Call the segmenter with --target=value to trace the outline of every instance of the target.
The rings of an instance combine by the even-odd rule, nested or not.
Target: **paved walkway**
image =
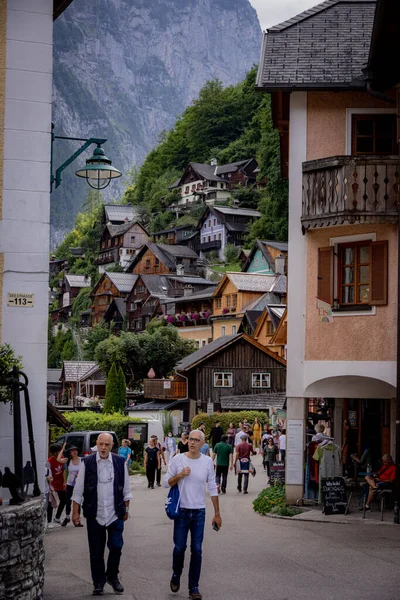
[[[259,464],[256,479],[250,478],[249,495],[237,494],[235,478],[231,475],[228,480],[228,493],[220,498],[223,527],[217,534],[211,527],[212,506],[208,499],[208,514],[203,551],[203,567],[200,587],[204,600],[308,600],[313,597],[319,600],[399,600],[400,526],[381,525],[370,517],[363,522],[357,518],[351,525],[276,519],[262,517],[253,511],[252,502],[264,486],[265,476]],[[124,536],[125,542],[121,564],[121,577],[126,589],[123,599],[130,600],[178,600],[188,597],[186,586],[187,569],[185,569],[180,592],[173,595],[168,588],[171,572],[172,532],[173,524],[164,514],[165,489],[148,490],[145,478],[135,477],[131,479],[134,493],[130,518],[127,523]],[[77,529],[69,525],[51,530],[46,536],[46,575],[44,600],[77,600],[91,597],[91,581],[85,528]],[[106,585],[105,599],[113,594],[112,589]]]

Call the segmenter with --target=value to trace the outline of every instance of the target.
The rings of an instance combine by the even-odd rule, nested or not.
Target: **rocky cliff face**
[[[157,143],[161,132],[172,127],[177,118],[196,96],[206,81],[218,77],[225,85],[236,83],[244,78],[245,73],[259,58],[261,31],[256,13],[247,0],[75,0],[54,25],[54,120],[56,134],[78,137],[94,137],[109,138],[105,148],[106,153],[124,174],[135,165],[139,166],[147,154]],[[76,179],[74,172],[87,156],[83,155],[64,172],[63,183],[52,196],[53,241],[72,226],[75,215],[84,202],[88,189],[86,182]],[[58,141],[55,148],[55,166],[78,147],[76,143]],[[121,178],[118,184],[113,183],[108,189],[106,197],[111,198],[120,196],[123,183]]]

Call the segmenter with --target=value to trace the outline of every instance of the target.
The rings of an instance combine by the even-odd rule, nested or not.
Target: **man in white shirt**
[[[82,461],[72,497],[73,503],[72,521],[75,526],[80,526],[79,507],[83,501],[83,513],[86,519],[89,546],[91,570],[94,587],[92,595],[103,595],[103,589],[106,582],[110,584],[116,593],[123,593],[124,589],[118,578],[119,566],[123,543],[123,537],[124,521],[128,519],[129,502],[132,497],[130,489],[127,467],[123,458],[110,452],[113,446],[113,439],[110,433],[101,433],[97,440],[97,452],[85,457]],[[109,550],[107,569],[105,571],[104,557],[106,537]]]
[[[201,569],[202,553],[205,519],[205,484],[207,483],[214,509],[212,525],[218,531],[222,525],[222,521],[219,510],[219,503],[217,486],[215,481],[214,468],[211,458],[200,453],[200,449],[204,443],[205,439],[204,433],[200,430],[193,430],[189,436],[189,451],[175,456],[169,463],[168,470],[164,478],[164,487],[169,487],[178,484],[180,488],[180,502],[178,515],[174,521],[174,528],[173,573],[170,583],[170,590],[175,593],[179,591],[189,530],[191,534],[191,555],[189,571],[189,597],[193,600],[201,600],[202,598],[198,588]]]
[[[282,461],[285,461],[286,449],[286,429],[283,429],[281,434],[279,437],[279,449]]]

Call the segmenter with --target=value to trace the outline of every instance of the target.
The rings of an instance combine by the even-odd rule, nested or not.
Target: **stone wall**
[[[0,506],[0,599],[4,598],[16,600],[35,600],[41,598],[44,579],[44,546],[43,542],[45,522],[43,496],[31,500],[19,506]]]

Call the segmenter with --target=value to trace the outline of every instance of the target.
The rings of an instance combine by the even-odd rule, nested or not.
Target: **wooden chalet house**
[[[287,343],[287,309],[285,305],[274,305],[268,304],[258,319],[254,330],[252,336],[258,343],[269,348],[273,352],[286,359],[287,357],[286,347]]]
[[[112,266],[119,265],[124,268],[131,262],[132,258],[137,252],[148,240],[148,233],[141,224],[134,220],[118,224],[107,223],[104,228],[100,243],[99,257],[97,261],[99,272],[103,273]]]
[[[256,240],[243,266],[242,271],[249,273],[272,274],[278,273],[282,274],[286,274],[288,269],[288,242],[282,242],[268,241],[260,240]]]
[[[187,380],[187,388],[179,392],[186,395],[176,398],[186,403],[186,410],[190,421],[197,411],[207,412],[207,404],[213,403],[213,411],[264,410],[267,414],[272,407],[282,407],[285,400],[286,370],[286,361],[244,334],[240,334],[220,338],[201,348],[178,363],[175,368],[177,385]],[[154,397],[159,381],[145,380],[146,397]],[[178,396],[178,388],[173,391]]]
[[[126,298],[137,280],[137,275],[123,273],[105,272],[100,279],[92,291],[91,296],[93,298],[92,313],[92,325],[95,325],[104,319],[106,313],[114,298]]]
[[[60,322],[67,322],[72,313],[72,306],[75,299],[83,288],[91,288],[91,279],[86,275],[78,275],[69,273],[64,275],[63,279],[60,284],[60,289],[58,293],[58,302],[59,308],[51,312],[51,318],[53,323],[56,324]]]
[[[259,317],[267,304],[280,304],[286,302],[286,275],[265,275],[245,273],[233,273],[227,272],[218,285],[213,297],[213,312],[212,316],[213,330],[213,339],[224,336],[238,333],[246,311],[250,314],[254,311],[257,315],[253,319],[252,330],[255,325],[254,320]]]
[[[64,361],[61,372],[60,379],[62,386],[60,397],[62,405],[69,405],[76,406],[75,398],[81,394],[81,390],[80,379],[95,367],[97,367],[97,363],[94,361]]]
[[[265,31],[257,80],[258,89],[271,95],[273,123],[280,133],[282,175],[289,178],[289,226],[290,276],[287,333],[288,357],[287,390],[287,417],[298,421],[297,434],[287,432],[287,461],[296,467],[286,473],[286,496],[289,503],[303,497],[305,476],[303,461],[298,459],[298,439],[305,439],[306,416],[318,398],[328,410],[335,443],[341,448],[345,434],[343,422],[350,419],[359,454],[372,439],[373,470],[382,454],[396,456],[397,470],[400,462],[399,412],[398,398],[399,332],[398,290],[399,200],[400,188],[399,165],[399,99],[400,3],[388,0],[327,0]]]
[[[139,251],[125,270],[129,273],[149,275],[161,275],[176,274],[182,276],[186,275],[197,276],[197,263],[199,258],[196,252],[185,246],[177,245],[146,243]]]
[[[177,204],[171,205],[169,208],[176,211],[183,210],[197,203],[213,204],[216,202],[223,202],[227,201],[231,194],[232,190],[238,187],[248,187],[255,184],[258,173],[258,162],[254,159],[249,159],[219,166],[214,158],[211,164],[205,164],[190,162],[186,168],[181,178],[171,185],[169,189],[174,189],[178,190],[180,197]]]
[[[153,233],[151,237],[154,242],[159,244],[178,245],[186,246],[195,251],[199,240],[199,233],[194,225],[184,225],[182,226],[174,227]]]
[[[119,297],[113,299],[111,303],[108,307],[104,315],[104,321],[108,327],[112,327],[115,334],[119,333],[123,328],[126,322],[126,299]]]
[[[136,208],[130,204],[104,204],[103,207],[102,222],[104,226],[108,223],[115,225],[121,225],[127,222],[137,221],[138,215]]]
[[[200,241],[197,247],[201,257],[206,256],[208,252],[213,251],[218,252],[219,259],[223,258],[224,249],[227,244],[232,244],[236,246],[243,246],[246,232],[251,222],[261,216],[260,211],[249,209],[244,209],[228,206],[209,206],[206,211],[199,221],[197,227],[200,234]]]
[[[184,339],[193,340],[199,348],[211,342],[212,340],[212,328],[211,319],[213,303],[213,295],[216,288],[216,284],[205,288],[200,291],[194,291],[194,286],[187,289],[183,296],[179,297],[162,299],[160,303],[163,310],[162,318],[174,326],[178,328],[179,336]]]
[[[196,277],[172,275],[151,275],[141,274],[136,276],[137,279],[126,299],[127,321],[127,326],[129,330],[138,332],[143,331],[151,320],[156,317],[161,317],[166,314],[167,308],[165,302],[169,300],[169,306],[181,297],[186,297],[209,288],[213,283],[200,277]],[[173,320],[171,312],[171,321]]]

